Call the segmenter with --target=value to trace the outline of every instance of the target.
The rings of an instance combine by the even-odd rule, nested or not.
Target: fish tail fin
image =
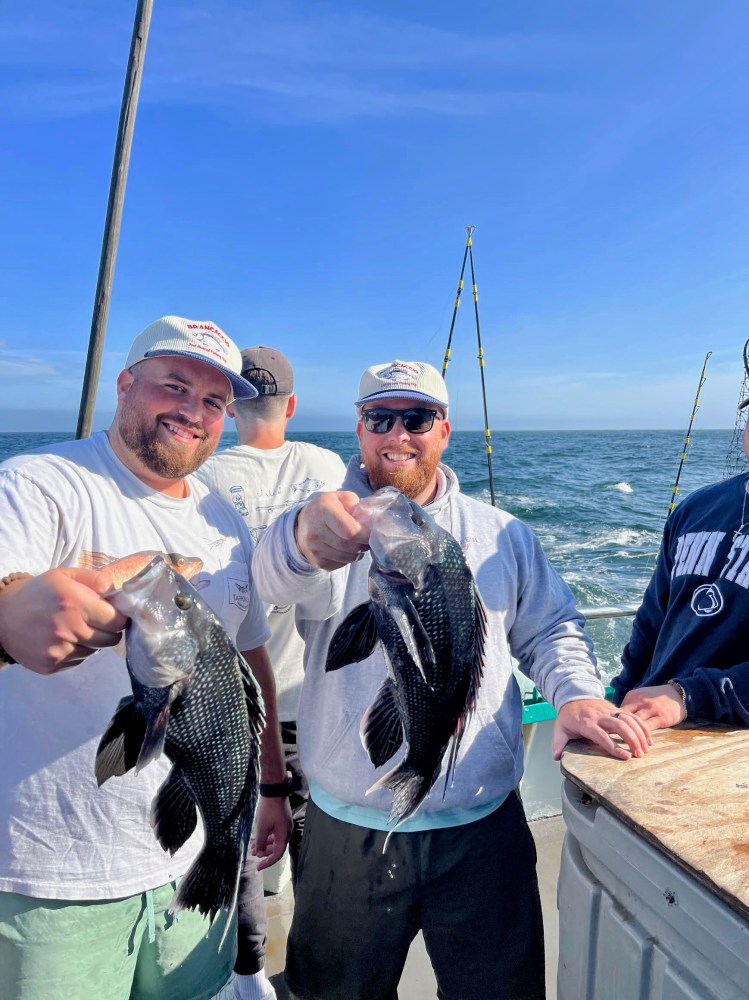
[[[381,788],[389,788],[393,793],[393,801],[389,817],[389,822],[396,821],[396,827],[414,814],[428,795],[434,781],[403,762],[401,765],[389,772],[372,785],[367,794]]]
[[[241,844],[227,840],[217,844],[207,843],[177,887],[170,906],[170,912],[196,908],[213,922],[219,910],[223,908],[227,910],[227,930],[236,906],[240,875],[244,860],[245,852]],[[226,929],[220,944],[222,945],[226,934]]]

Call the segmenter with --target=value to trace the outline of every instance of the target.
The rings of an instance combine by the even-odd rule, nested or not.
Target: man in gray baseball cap
[[[421,931],[437,978],[440,996],[473,1000],[495,997],[541,1000],[544,995],[543,931],[533,843],[516,790],[523,768],[521,701],[513,672],[513,655],[558,713],[552,746],[557,760],[569,738],[584,736],[620,760],[644,754],[650,745],[647,727],[627,711],[619,713],[607,701],[590,643],[568,587],[550,566],[530,528],[507,513],[462,493],[454,472],[441,460],[450,438],[447,389],[438,371],[425,362],[396,360],[371,366],[363,373],[356,401],[360,453],[351,458],[342,490],[315,495],[306,505],[286,511],[262,534],[253,565],[258,590],[268,603],[297,603],[297,618],[304,623],[305,675],[298,724],[301,762],[311,788],[304,847],[287,952],[286,984],[299,1000],[364,1000],[395,997],[411,940]],[[403,762],[405,743],[411,755],[412,728],[392,682],[393,667],[372,632],[373,614],[366,604],[370,580],[369,527],[356,511],[359,501],[383,486],[394,486],[418,504],[459,541],[484,602],[486,635],[480,653],[484,669],[473,710],[460,726],[453,781],[445,753],[439,780],[394,832],[392,818],[418,779]],[[432,645],[412,603],[407,611],[388,598],[377,608],[400,634],[415,677],[424,667],[417,654]],[[361,661],[327,669],[330,644],[341,644],[341,633]]]

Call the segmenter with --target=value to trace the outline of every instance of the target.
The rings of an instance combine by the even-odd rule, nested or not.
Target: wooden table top
[[[585,741],[570,742],[561,760],[562,773],[622,820],[628,826],[664,852],[735,909],[749,917],[749,729],[685,726],[654,733],[654,745],[646,756],[619,762]]]

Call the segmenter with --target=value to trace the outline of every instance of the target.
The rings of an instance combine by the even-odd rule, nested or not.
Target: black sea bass
[[[265,721],[261,694],[252,673],[214,613],[191,585],[158,555],[141,568],[136,555],[106,568],[114,587],[103,595],[130,620],[126,630],[126,654],[133,695],[122,700],[100,744],[96,761],[96,776],[99,784],[134,767],[138,771],[164,751],[174,765],[152,804],[151,822],[161,847],[174,854],[196,829],[198,809],[205,829],[205,845],[174,893],[172,910],[196,908],[213,918],[221,907],[231,910],[235,906],[240,870],[248,849],[259,783],[259,739]]]
[[[369,575],[370,602],[354,609],[338,627],[328,649],[326,671],[335,670],[370,656],[379,638],[384,649],[388,675],[362,720],[360,730],[361,740],[375,768],[383,765],[406,743],[404,760],[376,782],[369,791],[386,786],[394,792],[390,818],[397,825],[415,813],[438,778],[445,753],[451,740],[445,788],[453,775],[462,733],[476,700],[482,676],[486,616],[459,543],[424,510],[393,487],[386,487],[360,502],[353,516],[371,526],[370,545],[372,563]]]

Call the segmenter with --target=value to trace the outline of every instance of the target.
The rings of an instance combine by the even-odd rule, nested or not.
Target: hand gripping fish
[[[445,792],[453,776],[462,734],[476,701],[482,677],[486,616],[459,543],[417,504],[390,486],[361,501],[353,516],[371,524],[370,547],[372,561],[368,586],[371,601],[354,609],[336,629],[328,649],[326,670],[332,671],[370,656],[379,638],[383,646],[388,673],[360,724],[360,738],[375,768],[383,765],[406,743],[406,752],[401,762],[372,785],[368,793],[384,786],[394,791],[389,821],[397,826],[417,811],[439,776],[447,745],[452,741],[446,772]]]
[[[222,906],[232,912],[236,903],[240,871],[248,849],[259,784],[259,742],[264,723],[264,710],[258,683],[216,616],[191,584],[158,555],[140,569],[137,558],[127,557],[136,569],[129,577],[127,560],[105,567],[113,588],[102,595],[131,620],[126,628],[126,657],[134,695],[122,700],[100,743],[95,762],[98,785],[135,767],[136,773],[164,751],[174,765],[152,804],[151,823],[162,848],[174,854],[195,831],[199,810],[206,834],[203,849],[177,887],[170,909],[197,909],[213,918]]]

